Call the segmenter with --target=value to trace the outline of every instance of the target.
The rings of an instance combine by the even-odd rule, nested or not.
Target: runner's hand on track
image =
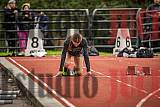
[[[55,75],[58,76],[62,76],[63,74],[63,72],[61,71],[57,71],[59,72]]]

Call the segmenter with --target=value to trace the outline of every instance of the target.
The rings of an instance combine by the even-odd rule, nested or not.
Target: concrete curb
[[[48,94],[46,90],[39,86],[38,83],[35,82],[22,71],[13,64],[6,59],[5,57],[1,57],[0,60],[0,64],[1,64],[0,66],[3,66],[6,70],[7,71],[13,75],[17,81],[17,83],[19,87],[27,97],[35,106],[36,107],[63,107],[63,105],[54,98],[49,94]],[[41,93],[42,91],[44,95],[41,95]]]

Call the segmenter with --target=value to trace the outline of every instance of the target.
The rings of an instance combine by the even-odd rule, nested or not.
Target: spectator
[[[41,29],[42,33],[43,33],[44,37],[48,37],[48,31],[47,31],[49,27],[48,25],[49,17],[43,12],[42,11],[38,11],[38,13],[37,11],[34,17],[35,22],[39,22],[39,23],[35,25],[35,28]],[[44,42],[45,46],[47,43],[45,40]]]
[[[148,15],[153,16],[151,17],[156,16],[160,17],[160,0],[154,0],[154,3],[148,6],[147,11],[150,11]]]
[[[20,52],[19,55],[24,55],[24,53],[26,46],[28,36],[28,32],[31,27],[31,23],[28,21],[32,21],[33,17],[31,16],[33,16],[31,12],[29,11],[30,7],[30,4],[28,3],[24,3],[21,8],[22,13],[20,15],[19,20],[21,23],[19,25],[18,30],[20,31],[17,32],[19,39]]]
[[[18,13],[19,9],[16,8],[16,1],[14,0],[9,0],[7,4],[4,9],[4,22],[6,22],[5,26],[4,26],[6,30],[9,30],[7,31],[6,32],[6,38],[8,39],[7,42],[9,44],[7,44],[9,48],[12,48],[16,46],[16,41],[12,39],[15,39],[16,37],[16,32],[12,30],[16,30],[17,28],[16,29],[17,25],[13,22],[16,22],[18,18]],[[12,52],[15,50],[13,49],[8,50]],[[10,31],[11,30],[13,31]]]
[[[145,32],[153,32],[151,33],[150,33],[143,38],[146,40],[153,39],[155,40],[154,43],[153,42],[152,44],[147,42],[145,43],[149,45],[148,46],[146,45],[144,46],[149,47],[154,47],[152,48],[159,46],[160,46],[160,42],[159,44],[160,41],[159,41],[155,39],[160,39],[160,34],[159,36],[160,32],[159,33],[160,29],[160,24],[157,23],[160,21],[160,0],[153,0],[154,3],[148,6],[146,10],[147,10],[147,15],[150,19],[145,21],[148,23],[146,27],[145,25]]]

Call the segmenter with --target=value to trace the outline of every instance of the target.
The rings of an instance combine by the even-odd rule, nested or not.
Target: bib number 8
[[[37,48],[39,46],[38,42],[38,38],[37,37],[33,37],[32,40],[32,44],[30,45],[34,48]]]

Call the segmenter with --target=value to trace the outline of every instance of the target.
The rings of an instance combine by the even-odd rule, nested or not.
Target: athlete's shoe
[[[64,67],[63,71],[62,76],[69,76],[70,74],[69,69],[65,67]]]
[[[75,76],[76,72],[74,70],[70,70],[69,73],[70,76]]]
[[[86,73],[88,74],[86,75],[92,75],[91,71],[90,71]]]
[[[68,72],[64,72],[63,71],[62,76],[69,76]]]
[[[24,56],[25,54],[25,52],[21,51],[23,52],[19,52],[18,55],[19,56]]]
[[[75,76],[81,76],[82,74],[78,72],[77,73],[76,71]]]

